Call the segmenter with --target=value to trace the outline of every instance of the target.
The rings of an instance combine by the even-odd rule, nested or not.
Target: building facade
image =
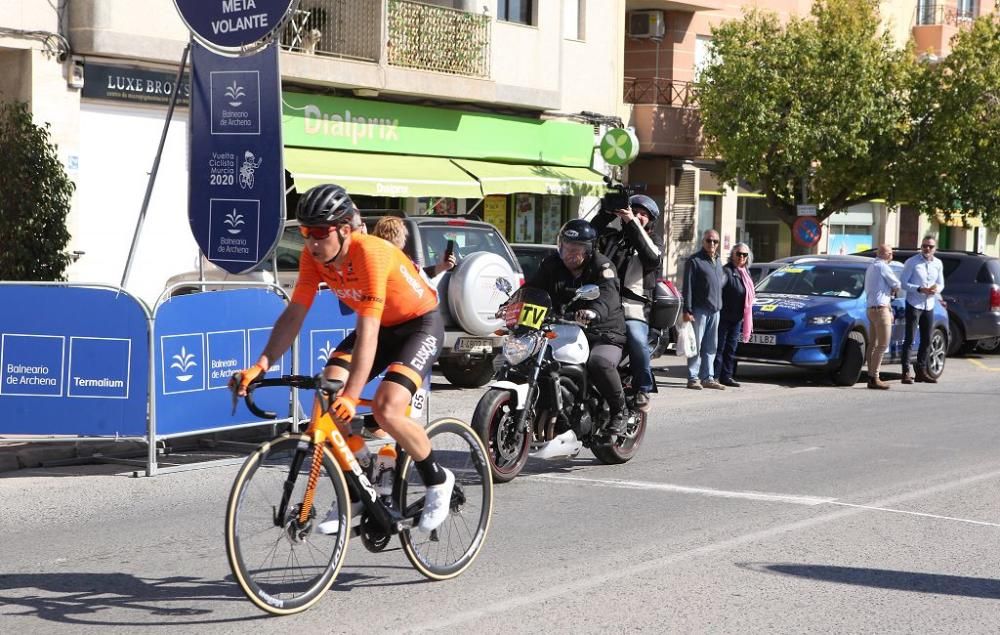
[[[593,152],[595,136],[621,110],[625,0],[433,0],[303,0],[280,31],[286,182],[297,192],[326,178],[342,180],[365,211],[400,210],[410,214],[478,212],[502,228],[512,242],[550,242],[562,221],[589,212],[600,194],[602,165]],[[0,0],[0,98],[28,101],[37,121],[48,123],[77,190],[69,223],[72,251],[79,256],[68,272],[71,281],[117,284],[121,277],[172,95],[177,97],[128,288],[151,304],[169,276],[196,268],[200,256],[187,224],[187,142],[189,67],[177,82],[178,67],[189,36],[171,1],[86,0],[52,3]],[[42,32],[51,34],[49,43],[36,38]]]

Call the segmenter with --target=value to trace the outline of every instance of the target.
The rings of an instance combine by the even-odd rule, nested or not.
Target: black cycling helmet
[[[297,205],[296,216],[300,224],[304,226],[333,226],[350,223],[355,213],[355,205],[344,188],[334,184],[324,184],[309,189],[299,200]]]
[[[587,221],[583,219],[573,219],[564,224],[559,232],[558,241],[559,245],[570,242],[587,244],[588,249],[588,254],[592,253],[597,237],[597,233],[593,226]]]
[[[630,197],[629,202],[630,207],[640,207],[647,211],[651,221],[657,220],[660,214],[658,206],[653,199],[645,195],[638,194]]]

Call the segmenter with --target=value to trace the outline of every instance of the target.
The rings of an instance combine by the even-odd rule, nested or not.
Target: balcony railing
[[[479,14],[424,4],[407,0],[388,0],[388,29],[387,56],[389,65],[476,77],[488,77],[490,73],[490,17],[485,14]]]
[[[635,104],[656,104],[679,108],[697,108],[697,86],[692,82],[680,81],[663,78],[641,78],[625,77],[623,102]]]
[[[916,11],[914,23],[919,26],[936,25],[942,25],[961,26],[972,22],[976,17],[976,10],[974,5],[967,4],[963,5],[936,3],[919,3]]]
[[[303,0],[281,33],[280,45],[287,50],[306,54],[338,57],[377,62],[381,56],[381,32],[383,0]]]

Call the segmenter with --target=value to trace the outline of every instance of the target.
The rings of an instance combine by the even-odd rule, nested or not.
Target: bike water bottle
[[[368,470],[372,464],[372,454],[368,448],[363,438],[358,435],[350,435],[346,441],[348,446],[351,450],[362,469],[367,475],[372,473]]]
[[[381,496],[387,496],[392,494],[395,466],[397,458],[397,454],[394,445],[383,445],[379,450],[375,462],[375,468],[373,471],[375,475],[375,486],[377,493]]]

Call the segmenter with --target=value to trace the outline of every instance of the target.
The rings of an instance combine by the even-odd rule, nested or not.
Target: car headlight
[[[515,366],[521,363],[535,352],[539,339],[532,334],[515,337],[509,337],[504,344],[502,351],[504,357],[508,363]]]
[[[828,325],[834,322],[837,316],[815,316],[808,318],[807,323],[811,325]]]

